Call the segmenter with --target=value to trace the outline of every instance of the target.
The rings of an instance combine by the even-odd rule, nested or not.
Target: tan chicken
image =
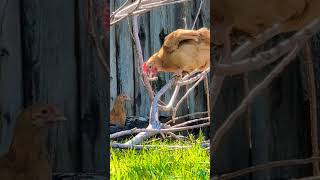
[[[122,94],[117,96],[112,109],[110,113],[110,124],[114,124],[120,126],[120,127],[124,127],[125,126],[126,118],[126,113],[125,109],[124,104],[126,100],[130,100],[130,98],[126,95]]]
[[[37,104],[29,107],[24,110],[18,117],[15,128],[13,140],[8,152],[1,157],[0,158],[0,179],[11,180],[52,180],[52,171],[51,167],[49,163],[47,151],[46,146],[47,132],[49,125],[57,122],[66,120],[62,113],[60,112],[53,106],[45,104]]]
[[[213,19],[233,26],[233,28],[247,33],[252,36],[255,36],[260,33],[271,27],[275,24],[280,24],[282,32],[286,32],[299,30],[304,26],[309,23],[315,18],[320,16],[320,0],[267,0],[269,1],[261,0],[218,0],[214,2],[213,11]]]
[[[210,65],[210,32],[207,28],[202,28],[198,30],[189,30],[179,29],[173,32],[166,36],[164,43],[160,50],[152,56],[144,63],[142,68],[144,73],[150,76],[156,75],[159,72],[172,72],[178,74],[194,72],[206,70]]]

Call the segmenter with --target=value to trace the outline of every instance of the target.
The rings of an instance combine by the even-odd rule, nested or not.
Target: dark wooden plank
[[[21,48],[20,25],[20,15],[19,10],[20,4],[18,0],[0,0],[0,133],[1,137],[0,142],[0,154],[6,153],[12,141],[13,132],[18,114],[23,106],[23,99],[22,64],[22,52]]]
[[[59,0],[55,1],[39,1],[27,0],[22,2],[22,17],[21,21],[23,26],[22,31],[22,41],[24,64],[25,103],[28,104],[35,102],[46,102],[56,104],[65,114],[68,120],[65,124],[51,128],[49,135],[49,152],[53,162],[54,170],[59,172],[72,171],[79,169],[80,164],[79,139],[80,141],[79,128],[78,99],[78,85],[75,42],[75,2]]]
[[[123,93],[127,94],[129,97],[133,98],[134,96],[134,58],[133,49],[132,38],[130,34],[130,29],[127,21],[125,20],[123,21],[122,21],[118,24],[116,24],[115,31],[117,56],[116,59],[117,67],[118,73],[117,71],[118,83],[118,94]],[[125,104],[125,108],[127,112],[127,115],[133,115],[134,111],[134,101],[127,101]],[[115,7],[119,7],[127,0],[118,0],[116,1],[115,2]]]
[[[300,76],[299,58],[292,63],[282,72],[278,78],[274,80],[270,86],[256,98],[251,107],[252,111],[252,135],[253,139],[252,154],[252,164],[254,165],[276,160],[284,160],[296,158],[305,158],[311,155],[310,152],[310,144],[309,117],[308,104],[304,100],[303,91],[301,81],[305,81]],[[253,173],[252,179],[263,179],[296,178],[306,176],[310,173],[308,169],[311,166],[290,167],[278,168],[272,170],[268,170],[263,172]],[[250,86],[252,87],[262,80],[274,66],[269,66],[269,67],[258,72],[250,73]],[[276,38],[260,49],[267,49],[269,48],[278,41],[283,39],[285,37]]]
[[[249,159],[249,145],[245,129],[244,116],[240,116],[237,122],[233,126],[226,134],[223,138],[218,149],[211,154],[212,158],[211,165],[212,175],[219,175],[237,170],[248,167]],[[218,98],[215,106],[211,114],[212,119],[210,120],[213,124],[211,134],[216,131],[230,114],[237,108],[239,104],[242,100],[244,96],[243,80],[241,76],[235,76],[232,78],[226,78],[222,87],[221,92]]]
[[[117,88],[118,90],[117,83],[117,65],[116,56],[117,56],[115,36],[115,26],[112,26],[110,29],[110,68],[110,107],[110,111],[113,106],[115,98],[117,97],[118,93]],[[114,0],[110,0],[110,8],[112,12],[115,10],[114,4]]]
[[[109,133],[108,123],[109,111],[109,96],[110,90],[109,85],[109,75],[102,66],[98,58],[98,53],[93,43],[89,34],[88,24],[87,20],[88,4],[88,0],[81,0],[78,5],[79,7],[79,35],[78,33],[79,43],[78,49],[79,55],[79,70],[78,74],[80,79],[79,81],[80,93],[80,120],[81,148],[81,153],[80,157],[81,161],[81,170],[84,172],[91,172],[98,173],[96,172],[107,174],[109,167],[107,163],[107,156],[108,144],[109,144],[107,136]],[[102,53],[106,55],[106,60],[109,65],[109,53],[109,32],[105,32],[102,26],[102,21],[101,17],[106,4],[104,0],[92,0],[93,21],[97,41],[100,46]]]

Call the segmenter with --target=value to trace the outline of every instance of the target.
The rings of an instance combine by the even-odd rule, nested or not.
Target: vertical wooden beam
[[[305,77],[307,82],[308,92],[309,105],[310,115],[310,122],[311,136],[312,152],[312,156],[314,157],[318,157],[319,155],[318,133],[317,112],[317,106],[315,78],[315,77],[312,54],[308,41],[303,49],[303,53],[304,57],[303,60],[306,75]],[[318,175],[320,174],[319,167],[319,163],[317,162],[313,162],[313,175]]]
[[[78,5],[79,31],[77,35],[79,44],[78,48],[79,66],[78,76],[79,75],[80,114],[79,123],[80,121],[81,149],[80,161],[82,171],[88,172],[108,174],[109,170],[109,167],[107,163],[107,153],[109,146],[108,136],[109,132],[108,124],[109,120],[109,98],[110,89],[109,74],[102,66],[98,55],[98,51],[105,55],[105,60],[109,67],[109,32],[106,32],[103,26],[103,11],[107,5],[105,0],[81,0]],[[95,41],[100,48],[98,49],[94,41]]]
[[[75,1],[68,1],[60,0],[52,1],[30,0],[21,1],[22,19],[22,41],[24,66],[25,104],[31,104],[35,102],[46,102],[57,105],[58,108],[62,110],[68,119],[66,123],[54,127],[50,129],[49,138],[49,153],[53,162],[53,167],[55,171],[73,171],[78,170],[80,165],[79,150],[79,126],[78,93],[77,62],[76,56],[75,39]]]
[[[23,106],[23,89],[22,66],[22,59],[20,23],[20,0],[0,0],[0,138],[0,155],[8,151],[9,146],[10,146],[17,117]]]

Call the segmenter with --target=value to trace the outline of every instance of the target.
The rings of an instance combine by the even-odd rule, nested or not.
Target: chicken
[[[198,30],[189,30],[179,29],[173,32],[166,36],[164,43],[160,50],[149,58],[142,66],[143,73],[149,76],[155,75],[159,72],[172,72],[178,74],[202,71],[206,70],[210,65],[210,32],[207,28],[202,28]]]
[[[117,96],[115,101],[114,104],[113,108],[110,113],[110,124],[114,124],[120,126],[120,127],[124,127],[125,126],[126,118],[126,113],[124,105],[124,103],[126,100],[130,100],[130,98],[126,95],[122,94]]]
[[[244,0],[240,1],[236,0],[219,0],[214,3],[213,10],[213,19],[233,26],[233,28],[247,33],[251,36],[255,36],[260,33],[271,27],[275,24],[280,24],[281,30],[283,32],[297,31],[307,24],[311,22],[315,18],[320,16],[320,0],[272,0],[267,1],[263,0]]]
[[[13,140],[7,153],[0,157],[0,179],[11,180],[52,180],[52,171],[51,167],[49,163],[46,146],[46,138],[48,127],[52,124],[59,121],[63,121],[67,119],[53,106],[46,104],[36,104],[29,107],[22,111],[18,117],[15,128]]]

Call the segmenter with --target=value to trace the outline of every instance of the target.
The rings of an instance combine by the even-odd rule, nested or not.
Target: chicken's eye
[[[148,68],[151,69],[152,67],[152,65],[149,65]]]
[[[44,109],[42,110],[41,111],[42,114],[47,114],[48,112],[48,110],[46,109]]]

